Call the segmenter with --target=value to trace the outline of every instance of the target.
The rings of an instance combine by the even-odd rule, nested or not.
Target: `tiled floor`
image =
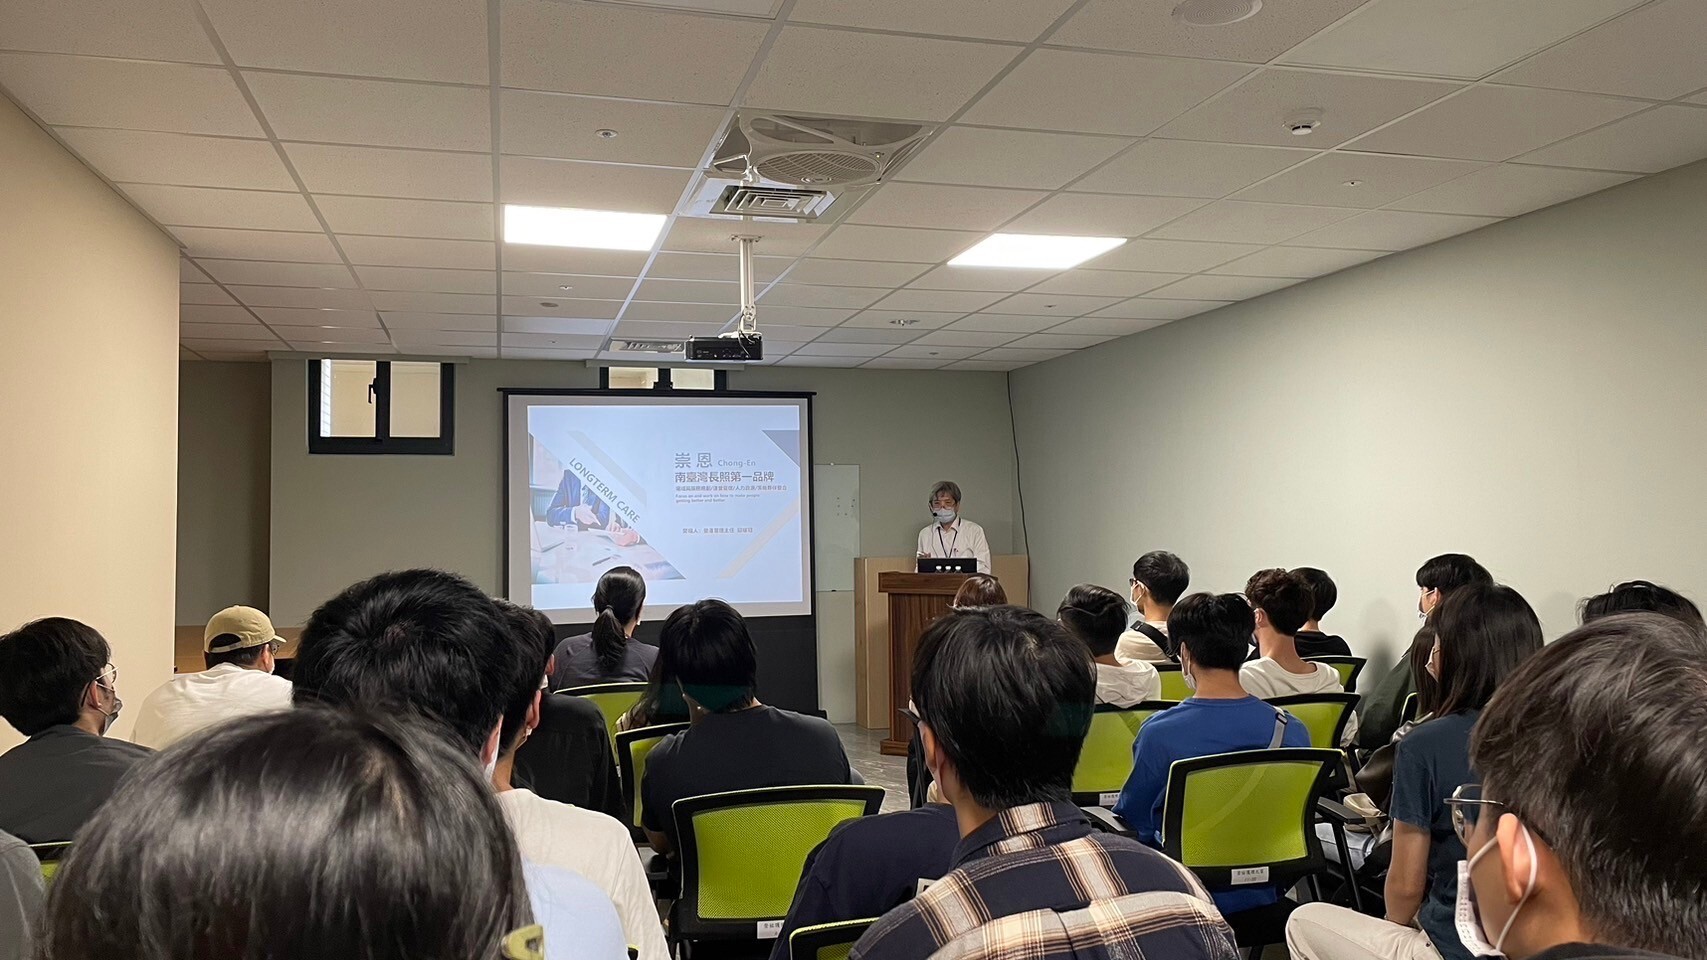
[[[869,784],[883,787],[886,791],[882,811],[891,812],[908,809],[908,796],[905,757],[883,756],[878,749],[887,732],[879,729],[866,729],[854,724],[837,724],[836,728],[852,765]]]

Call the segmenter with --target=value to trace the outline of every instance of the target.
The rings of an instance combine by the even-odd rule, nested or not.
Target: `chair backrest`
[[[866,918],[801,927],[792,932],[789,941],[789,960],[847,960],[853,946],[866,930],[876,922],[877,918]]]
[[[615,735],[615,745],[625,806],[629,812],[631,832],[639,830],[641,819],[641,786],[650,752],[666,737],[689,728],[691,724],[684,722],[657,725],[620,732]]]
[[[1325,789],[1331,771],[1342,761],[1339,751],[1313,748],[1281,748],[1221,754],[1173,762],[1164,795],[1162,826],[1162,851],[1194,871],[1210,889],[1227,889],[1247,885],[1285,885],[1323,868],[1326,862],[1313,825],[1317,801]]]
[[[1176,663],[1153,665],[1158,672],[1160,681],[1159,699],[1163,701],[1179,702],[1189,698],[1193,693],[1185,684],[1180,665]]]
[[[1082,805],[1113,806],[1132,771],[1134,743],[1142,727],[1152,716],[1176,704],[1166,701],[1147,701],[1130,708],[1102,705],[1096,707],[1074,772],[1072,786],[1074,803]]]
[[[1401,723],[1406,723],[1417,719],[1420,708],[1420,695],[1416,692],[1410,692],[1405,698],[1401,707],[1400,718]]]
[[[29,844],[30,848],[36,855],[41,867],[41,874],[44,882],[51,882],[57,873],[61,862],[69,853],[72,846],[72,841],[63,841],[34,844]]]
[[[604,716],[607,732],[614,740],[618,720],[641,699],[647,688],[646,682],[622,682],[579,686],[560,689],[553,692],[581,697],[593,702]]]
[[[1343,689],[1349,693],[1355,693],[1357,680],[1367,662],[1366,658],[1334,655],[1303,657],[1305,661],[1325,663],[1333,667],[1338,673]]]
[[[885,792],[878,786],[826,785],[761,788],[686,798],[673,803],[682,879],[680,896],[672,910],[671,935],[681,939],[774,939],[791,905],[808,854],[841,822],[878,813]]]
[[[1360,699],[1356,694],[1343,693],[1339,694],[1314,694],[1280,697],[1267,700],[1269,704],[1286,710],[1302,722],[1309,733],[1312,748],[1338,749],[1345,729]]]

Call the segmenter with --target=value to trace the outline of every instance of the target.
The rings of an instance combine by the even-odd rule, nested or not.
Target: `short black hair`
[[[1450,593],[1436,612],[1435,627],[1441,652],[1438,665],[1440,696],[1437,713],[1446,715],[1484,708],[1502,682],[1543,645],[1541,626],[1530,604],[1513,588],[1491,583],[1471,583]]]
[[[1287,636],[1295,635],[1309,618],[1314,600],[1308,587],[1302,578],[1292,572],[1279,568],[1271,568],[1254,573],[1247,582],[1245,594],[1250,606],[1263,611],[1276,631]]]
[[[1252,634],[1255,628],[1254,610],[1245,598],[1237,594],[1212,594],[1203,592],[1191,595],[1179,601],[1173,608],[1168,619],[1168,637],[1177,648],[1188,648],[1194,663],[1210,669],[1238,670],[1250,654]]]
[[[541,688],[541,680],[551,657],[555,641],[555,632],[549,617],[534,608],[514,603],[506,599],[495,599],[510,630],[510,634],[519,651],[518,668],[502,717],[500,737],[500,754],[507,753],[514,747],[524,728],[528,712]]]
[[[1493,584],[1493,577],[1485,568],[1470,556],[1462,554],[1444,554],[1429,559],[1418,570],[1416,576],[1417,586],[1425,590],[1438,590],[1443,596],[1461,587],[1474,583]]]
[[[1604,617],[1620,613],[1648,611],[1676,619],[1698,628],[1707,628],[1700,610],[1695,603],[1673,590],[1646,580],[1632,580],[1612,586],[1608,592],[1585,599],[1580,606],[1580,618],[1583,625]]]
[[[24,736],[32,736],[52,726],[71,724],[79,719],[85,689],[97,680],[110,659],[110,648],[106,640],[90,626],[69,618],[49,617],[28,623],[0,637],[0,714]]]
[[[1095,671],[1085,646],[1061,625],[1029,609],[1007,605],[952,611],[933,622],[921,636],[912,667],[911,690],[919,714],[975,802],[987,809],[1000,810],[1032,803],[1070,800],[1072,777],[1089,726],[1095,698]]]
[[[1140,556],[1133,564],[1132,578],[1143,583],[1148,591],[1160,603],[1170,605],[1176,602],[1190,584],[1190,572],[1188,566],[1175,554],[1165,551],[1153,551]]]
[[[1312,610],[1308,619],[1319,620],[1333,608],[1337,601],[1337,586],[1330,576],[1322,569],[1311,567],[1293,568],[1292,573],[1301,579],[1312,597]]]
[[[345,706],[379,704],[416,713],[445,726],[455,738],[478,755],[499,721],[512,693],[522,656],[497,605],[471,582],[455,574],[428,568],[385,573],[353,585],[315,609],[302,633],[292,678],[294,703],[322,702]]]
[[[1070,589],[1058,607],[1057,618],[1090,649],[1093,656],[1105,656],[1113,653],[1127,623],[1127,604],[1124,598],[1110,589],[1092,584],[1079,584]]]
[[[493,957],[504,934],[532,922],[521,859],[492,791],[471,758],[429,728],[347,712],[307,708],[241,718],[178,743],[135,767],[82,830],[52,885],[41,931],[40,957],[123,957],[145,960],[224,957],[334,957],[352,960],[417,960],[435,957]]]
[[[204,666],[209,668],[228,663],[244,667],[255,667],[271,644],[263,643],[247,647],[232,649],[221,652],[204,652]],[[221,634],[211,639],[211,644],[220,646],[241,641],[236,634]]]
[[[1707,957],[1707,791],[1707,739],[1707,641],[1698,627],[1656,613],[1631,613],[1596,619],[1549,645],[1512,674],[1483,711],[1471,736],[1471,761],[1485,783],[1485,792],[1542,838],[1558,858],[1596,942],[1679,957]]]
[[[723,600],[707,599],[678,608],[665,621],[660,632],[659,663],[664,674],[677,679],[686,695],[710,712],[732,712],[750,705],[756,693],[757,655],[755,646],[742,616]]]

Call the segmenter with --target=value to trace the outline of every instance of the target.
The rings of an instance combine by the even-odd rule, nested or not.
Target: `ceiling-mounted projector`
[[[762,334],[755,332],[743,332],[738,331],[717,336],[698,336],[689,338],[686,343],[685,354],[687,360],[705,362],[752,362],[763,360]]]

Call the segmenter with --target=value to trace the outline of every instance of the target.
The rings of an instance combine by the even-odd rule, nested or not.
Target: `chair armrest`
[[[1094,826],[1101,831],[1127,837],[1136,838],[1136,834],[1124,821],[1109,810],[1099,807],[1084,807],[1080,808],[1090,817]]]
[[[1321,815],[1326,819],[1346,825],[1359,825],[1365,822],[1364,818],[1338,801],[1325,797],[1319,797],[1317,803],[1317,813]]]

